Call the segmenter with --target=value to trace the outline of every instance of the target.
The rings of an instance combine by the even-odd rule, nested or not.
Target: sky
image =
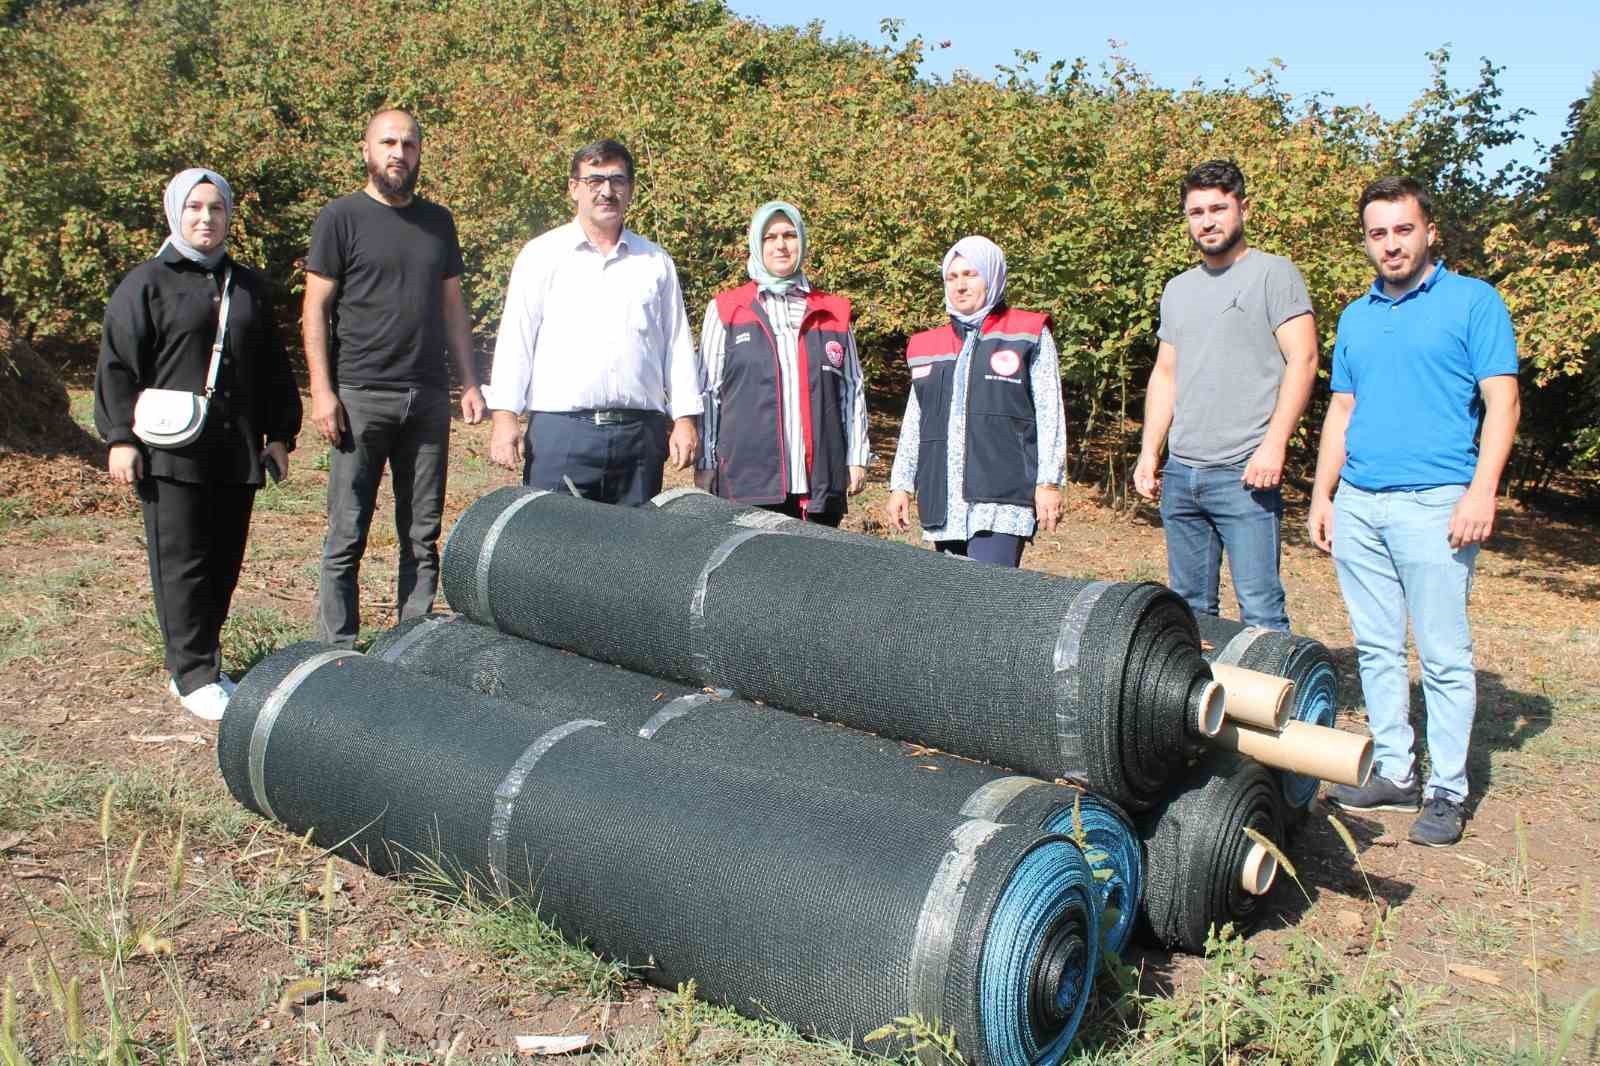
[[[1045,67],[1054,60],[1085,57],[1093,66],[1111,55],[1110,39],[1120,43],[1119,52],[1162,87],[1183,88],[1199,79],[1208,85],[1249,82],[1248,70],[1265,68],[1274,57],[1287,65],[1278,75],[1284,90],[1300,95],[1328,90],[1337,104],[1369,104],[1387,118],[1398,118],[1430,81],[1429,51],[1450,45],[1450,83],[1462,91],[1476,84],[1481,56],[1505,68],[1499,78],[1504,107],[1530,109],[1521,131],[1547,147],[1561,139],[1571,102],[1585,95],[1600,64],[1600,0],[1446,0],[1442,3],[1403,3],[1217,0],[1204,5],[1161,0],[1059,0],[1028,4],[970,0],[728,0],[734,12],[770,25],[802,25],[820,19],[828,37],[849,36],[876,44],[886,43],[879,29],[882,18],[903,19],[902,41],[919,34],[929,43],[922,73],[945,77],[958,68],[991,78],[996,64],[1013,64],[1015,48],[1037,50]],[[1526,142],[1488,162],[1494,167],[1510,158],[1537,164],[1540,153]]]

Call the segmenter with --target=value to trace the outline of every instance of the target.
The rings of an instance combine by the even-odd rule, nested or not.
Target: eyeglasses
[[[574,179],[592,192],[598,192],[607,187],[619,191],[625,190],[631,185],[632,179],[625,173],[612,173],[608,174],[593,174],[580,176]]]

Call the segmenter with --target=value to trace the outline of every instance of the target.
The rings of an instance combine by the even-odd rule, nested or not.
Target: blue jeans
[[[1160,506],[1167,548],[1170,586],[1197,613],[1219,615],[1219,585],[1222,554],[1225,549],[1244,624],[1284,631],[1289,629],[1285,596],[1279,573],[1282,500],[1280,489],[1250,490],[1241,483],[1245,464],[1211,468],[1194,467],[1169,457],[1163,472]]]
[[[1426,794],[1446,793],[1458,802],[1468,797],[1467,752],[1475,713],[1476,691],[1467,603],[1478,545],[1451,550],[1447,538],[1451,516],[1466,487],[1457,485],[1414,491],[1369,492],[1342,482],[1335,496],[1333,557],[1354,635],[1377,773],[1402,783],[1412,775],[1414,734],[1410,721],[1410,692],[1406,648],[1408,615],[1421,664],[1430,770]]]

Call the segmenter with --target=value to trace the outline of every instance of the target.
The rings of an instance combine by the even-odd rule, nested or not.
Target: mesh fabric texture
[[[1043,906],[1007,910],[1015,878],[1047,852],[1052,870],[1079,853],[1068,841],[1025,826],[1004,827],[886,799],[715,765],[603,727],[577,728],[529,762],[530,745],[571,720],[475,693],[353,652],[316,669],[285,694],[279,683],[325,647],[307,642],[279,652],[253,669],[240,684],[222,721],[218,750],[223,777],[238,800],[259,811],[249,769],[253,737],[271,810],[295,833],[314,827],[317,842],[384,872],[443,868],[460,878],[529,897],[566,934],[634,967],[665,988],[693,978],[704,997],[757,1016],[773,1015],[804,1031],[851,1041],[911,1010],[938,1016],[957,1031],[963,1052],[976,1063],[1026,1063],[993,1049],[1059,1040],[1063,1052],[1089,991],[1089,971],[1071,971],[1072,932],[1097,919],[1083,866],[1081,890],[1049,880]],[[978,827],[960,901],[932,942],[918,936],[931,887],[956,853],[954,839]],[[981,999],[979,989],[1014,971],[1010,1004]],[[949,947],[946,964],[929,969],[918,940]],[[265,705],[280,703],[264,745],[254,736]],[[1042,1033],[1030,1020],[1055,1019]]]
[[[1168,801],[1135,819],[1146,844],[1147,866],[1143,928],[1161,945],[1202,954],[1209,932],[1229,922],[1245,923],[1261,909],[1262,899],[1243,890],[1240,879],[1242,865],[1252,843],[1242,830],[1252,827],[1281,848],[1284,842],[1283,800],[1276,778],[1264,767],[1245,756],[1219,750],[1186,772]]]
[[[452,606],[487,626],[682,683],[726,687],[750,698],[1045,777],[1073,777],[1131,809],[1151,804],[1183,756],[1191,692],[1209,678],[1192,617],[1183,602],[1160,585],[1102,584],[1091,609],[1074,618],[1072,608],[1091,583],[999,567],[958,565],[927,552],[896,550],[840,538],[761,533],[639,509],[616,508],[555,494],[536,498],[505,521],[486,563],[480,560],[486,533],[519,497],[519,490],[503,490],[477,501],[460,520],[445,549],[444,582]]]

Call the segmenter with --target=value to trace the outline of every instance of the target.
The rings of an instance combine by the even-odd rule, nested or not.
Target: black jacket
[[[292,450],[303,417],[299,391],[273,323],[270,288],[263,275],[228,258],[213,271],[187,259],[169,245],[159,256],[134,268],[117,287],[107,307],[95,385],[95,422],[107,444],[134,443],[145,453],[147,474],[185,482],[262,483],[260,453],[266,441],[282,441]],[[132,433],[133,409],[138,392],[147,387],[203,391],[216,331],[223,276],[229,262],[234,266],[228,326],[216,388],[201,438],[177,450],[145,447]]]

